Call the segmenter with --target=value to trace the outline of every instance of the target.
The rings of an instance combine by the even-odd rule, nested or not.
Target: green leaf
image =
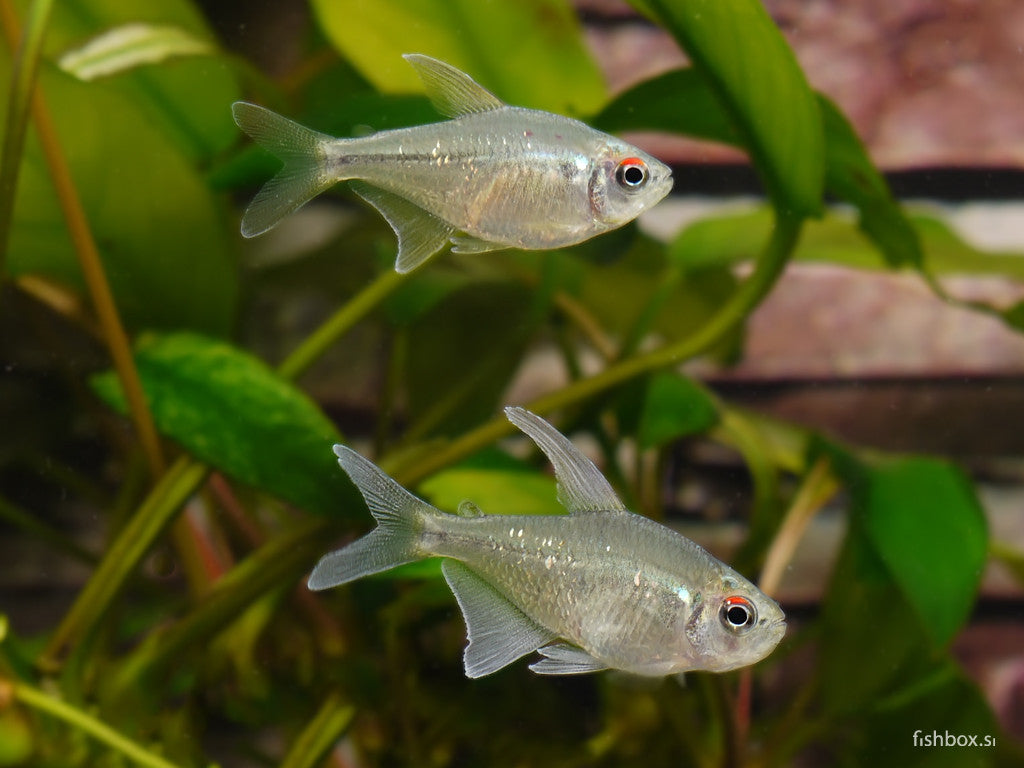
[[[703,218],[685,228],[669,245],[669,257],[689,272],[726,266],[754,258],[758,245],[769,234],[773,224],[770,210],[764,207]],[[1019,253],[982,251],[964,242],[945,222],[931,216],[913,214],[907,220],[918,234],[925,257],[924,268],[928,274],[939,276],[946,274],[997,275],[1024,280],[1024,260]],[[861,269],[887,269],[893,262],[869,243],[864,232],[856,228],[852,217],[841,211],[833,211],[821,219],[808,222],[792,259],[799,261],[828,262]],[[1014,311],[1013,307],[1002,311],[1009,323],[1013,321]]]
[[[857,207],[859,214],[859,227],[879,249],[891,267],[910,266],[921,269],[923,257],[918,234],[892,195],[887,183],[870,159],[862,143],[850,124],[839,110],[827,97],[819,95],[818,100],[826,139],[825,148],[826,171],[825,184],[829,193]]]
[[[582,271],[576,295],[608,331],[622,335],[653,331],[670,340],[679,339],[696,331],[714,314],[735,288],[737,279],[726,269],[710,269],[700,274],[686,275],[677,278],[670,273],[672,267],[666,245],[642,235],[635,238],[630,248],[617,251],[616,258],[605,263],[592,263]],[[657,313],[650,318],[649,306],[653,306]],[[645,328],[637,329],[638,316]],[[656,300],[661,306],[652,305]]]
[[[162,65],[131,68],[104,80],[104,88],[120,94],[146,115],[153,129],[162,132],[192,161],[207,162],[239,139],[227,105],[241,96],[231,58],[220,53],[215,37],[195,5],[185,0],[147,0],[143,3],[126,3],[121,0],[69,0],[55,4],[46,40],[46,52],[50,61],[57,62],[69,51],[79,49],[85,41],[96,38],[126,25],[139,25],[159,29],[174,29],[179,37],[186,36],[196,44],[206,43],[209,54],[179,57]],[[105,113],[109,122],[116,122],[118,112]]]
[[[790,48],[759,0],[689,0],[685,3],[662,0],[647,0],[642,4],[669,30],[717,95],[750,154],[776,207],[801,215],[815,215],[820,211],[825,169],[824,139],[818,104]]]
[[[429,501],[445,511],[454,512],[464,499],[476,504],[485,514],[516,515],[542,515],[565,514],[566,510],[557,502],[555,482],[551,476],[525,470],[490,469],[471,467],[455,467],[436,474],[418,486]]]
[[[872,465],[854,492],[855,512],[863,515],[867,535],[937,646],[947,644],[966,619],[974,602],[987,554],[987,526],[983,511],[968,480],[958,468],[937,459],[913,457]]]
[[[717,95],[709,86],[708,82],[692,67],[668,72],[638,84],[620,94],[590,120],[594,127],[607,132],[617,132],[642,130],[675,133],[742,147],[742,139]]]
[[[41,78],[61,143],[123,319],[130,328],[187,328],[217,335],[226,334],[232,326],[237,298],[236,270],[219,205],[188,159],[163,132],[155,128],[138,105],[103,82],[85,83],[47,67]],[[84,283],[56,196],[37,143],[30,140],[19,183],[10,247],[10,270],[13,275],[39,274],[84,292]]]
[[[268,492],[314,513],[333,515],[362,512],[363,505],[337,464],[331,445],[341,440],[336,428],[303,393],[268,369],[261,361],[225,343],[189,333],[150,336],[139,345],[135,361],[158,429],[200,460],[246,484]],[[108,404],[125,413],[125,402],[114,372],[106,372],[93,378],[93,387]]]
[[[86,42],[80,47],[67,51],[60,57],[58,64],[65,71],[81,80],[88,81],[129,71],[138,67],[155,64],[177,57],[212,54],[216,51],[208,41],[197,38],[181,28],[173,26],[132,23],[115,27]]]
[[[638,431],[638,440],[642,448],[658,446],[685,436],[705,431],[718,421],[717,407],[711,395],[701,386],[691,379],[672,372],[665,372],[654,375],[647,385]]]
[[[890,266],[921,266],[923,257],[921,244],[917,232],[892,195],[887,183],[871,161],[862,143],[847,120],[827,97],[818,93],[817,98],[824,134],[825,191],[858,208],[860,228],[885,257]],[[693,68],[669,72],[639,84],[620,95],[593,118],[594,126],[607,131],[656,130],[682,134],[743,148],[744,143],[722,103],[706,81]]]
[[[422,85],[412,69],[400,56],[405,53],[417,52],[433,56],[460,68],[508,103],[570,114],[586,114],[594,111],[606,97],[599,71],[586,50],[578,21],[567,0],[525,0],[491,3],[474,0],[375,0],[371,3],[354,0],[313,0],[312,6],[323,30],[334,46],[379,90],[387,92],[422,92]]]
[[[875,581],[889,580],[896,586],[934,648],[944,647],[967,619],[975,599],[987,556],[988,542],[987,520],[968,479],[958,467],[939,459],[916,456],[865,461],[839,447],[820,442],[821,449],[828,453],[851,495],[851,534],[862,536],[867,553],[863,560],[877,563]]]
[[[833,570],[829,585],[822,600],[820,666],[821,691],[825,710],[833,714],[848,715],[870,711],[878,701],[892,692],[909,686],[929,673],[933,666],[932,649],[921,620],[897,585],[857,518],[853,520]],[[843,474],[843,461],[836,461],[836,465]]]

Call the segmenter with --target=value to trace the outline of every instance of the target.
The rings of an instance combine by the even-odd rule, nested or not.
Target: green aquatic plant
[[[355,764],[412,765],[780,765],[820,753],[841,764],[907,764],[919,759],[909,735],[918,728],[998,735],[995,748],[971,754],[983,764],[1008,764],[1021,757],[949,650],[974,606],[981,570],[991,556],[1020,567],[1021,553],[989,546],[985,519],[966,473],[942,458],[872,453],[738,407],[677,370],[684,360],[741,355],[743,326],[794,257],[874,269],[913,269],[938,292],[936,276],[953,269],[1019,276],[1017,260],[973,252],[934,222],[905,214],[839,109],[811,88],[780,32],[757,0],[634,0],[636,10],[672,35],[693,63],[608,97],[566,0],[479,3],[475,0],[315,0],[296,71],[274,82],[225,48],[189,0],[152,0],[144,4],[0,0],[8,45],[0,56],[8,106],[0,172],[0,322],[26,331],[48,361],[22,373],[17,356],[4,372],[22,407],[6,407],[0,446],[0,524],[18,530],[53,562],[79,562],[88,575],[60,616],[33,632],[0,620],[0,765],[69,766],[341,765],[329,753],[360,755]],[[390,476],[444,509],[469,499],[491,514],[557,513],[554,484],[537,461],[516,458],[497,444],[514,430],[499,411],[507,384],[540,339],[556,342],[570,381],[525,405],[569,431],[593,434],[614,489],[632,510],[663,515],[649,471],[622,463],[622,445],[662,458],[680,438],[711,440],[740,454],[753,486],[746,540],[731,564],[772,594],[809,520],[842,490],[849,523],[820,608],[752,670],[643,687],[604,674],[552,684],[515,668],[469,682],[459,666],[464,632],[436,562],[417,563],[321,597],[300,586],[320,555],[368,527],[364,502],[336,464],[330,445],[348,441],[310,393],[316,367],[336,355],[377,401],[369,432],[375,457]],[[399,55],[418,49],[471,73],[507,102],[578,118],[602,131],[658,130],[728,144],[747,153],[763,185],[767,204],[744,214],[701,220],[663,244],[630,225],[568,250],[439,257],[410,275],[393,272],[394,238],[371,210],[346,204],[347,225],[313,245],[289,244],[284,261],[252,267],[234,206],[275,171],[273,158],[241,141],[228,106],[246,95],[334,136],[434,122],[439,118]],[[261,337],[262,321],[297,284],[319,298],[291,346]],[[102,522],[103,544],[72,542],[52,512],[68,502]],[[781,685],[772,676],[806,655],[801,679]],[[1024,312],[973,305],[1018,327]],[[587,347],[601,360],[594,373],[580,359]],[[187,578],[163,578],[171,563]],[[743,279],[732,267],[753,262]]]

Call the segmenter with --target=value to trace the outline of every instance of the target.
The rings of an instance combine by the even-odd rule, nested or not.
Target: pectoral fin
[[[551,675],[584,674],[608,669],[607,665],[592,656],[581,648],[565,643],[558,643],[537,649],[545,658],[530,665],[530,669],[538,674]]]
[[[546,455],[553,465],[558,485],[558,499],[572,513],[592,511],[626,511],[626,509],[602,474],[591,461],[578,450],[568,439],[542,418],[522,407],[505,407],[506,416],[512,423],[529,436]]]
[[[463,652],[466,677],[477,678],[493,673],[553,640],[554,634],[534,622],[485,581],[460,562],[446,558],[442,565],[442,572],[462,611],[467,626],[468,644]]]
[[[350,181],[351,189],[377,209],[393,229],[398,240],[398,254],[394,270],[400,273],[410,272],[447,245],[455,230],[451,225],[398,195],[359,180]]]

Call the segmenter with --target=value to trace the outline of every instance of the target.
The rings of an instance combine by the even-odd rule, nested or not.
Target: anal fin
[[[537,649],[545,658],[530,665],[530,669],[537,674],[552,675],[584,674],[608,669],[607,665],[580,648],[566,643],[558,643]]]
[[[377,209],[393,229],[398,240],[398,254],[394,269],[400,273],[410,272],[447,245],[455,230],[450,224],[398,195],[360,180],[354,180],[349,183],[352,190]]]
[[[442,565],[442,572],[458,603],[466,622],[468,642],[464,652],[464,664],[467,677],[477,678],[493,673],[555,639],[555,635],[529,618],[494,588],[462,563],[451,559],[445,559]]]

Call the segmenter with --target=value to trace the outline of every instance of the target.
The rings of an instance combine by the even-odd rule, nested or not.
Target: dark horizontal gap
[[[928,168],[902,171],[891,171],[884,174],[895,196],[899,199],[925,199],[946,202],[962,202],[1024,200],[1024,169],[1006,168]],[[762,195],[762,187],[752,167],[744,164],[723,163],[719,164],[676,164],[672,166],[675,194],[698,194],[710,196]]]
[[[991,387],[1016,389],[1024,386],[1024,375],[972,375],[951,373],[945,374],[915,376],[897,375],[869,375],[853,377],[816,377],[748,378],[726,377],[717,378],[713,375],[701,377],[703,382],[721,392],[727,392],[755,388],[761,391],[784,391],[794,389],[859,389],[875,387],[938,387],[952,389]]]

